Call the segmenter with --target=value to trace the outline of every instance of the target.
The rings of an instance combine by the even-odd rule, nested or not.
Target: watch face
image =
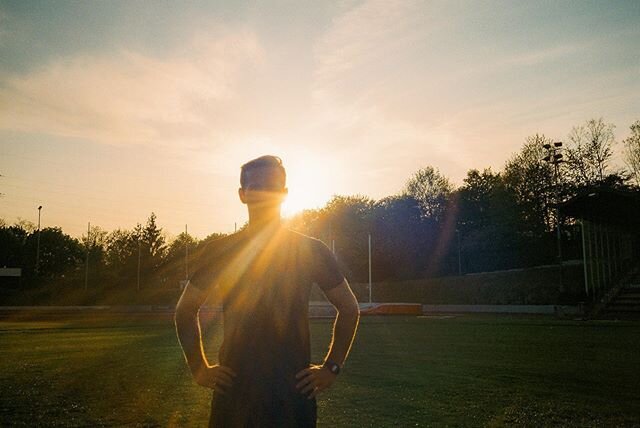
[[[333,362],[326,362],[324,365],[333,373],[337,375],[340,371],[340,366],[337,364]]]

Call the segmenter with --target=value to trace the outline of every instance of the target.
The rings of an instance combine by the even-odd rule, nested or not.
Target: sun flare
[[[284,216],[292,216],[306,209],[318,208],[324,205],[335,191],[332,192],[332,175],[329,168],[321,168],[321,163],[312,157],[307,157],[301,158],[295,157],[283,156],[283,160],[287,173],[287,185],[289,193],[285,201],[282,206],[282,212]]]

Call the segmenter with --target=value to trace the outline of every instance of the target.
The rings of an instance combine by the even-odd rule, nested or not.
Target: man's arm
[[[359,321],[359,308],[357,300],[345,279],[340,285],[324,292],[327,297],[337,310],[337,315],[334,324],[332,340],[329,346],[329,350],[325,360],[333,361],[342,367],[349,353],[356,331]]]
[[[229,368],[218,365],[210,366],[203,351],[201,332],[198,314],[200,308],[206,299],[206,294],[188,282],[177,304],[174,318],[178,340],[182,348],[188,366],[194,378],[199,385],[211,388],[216,388],[223,392],[225,388],[230,387],[235,373]]]
[[[334,324],[332,338],[325,361],[329,360],[336,363],[342,367],[347,357],[354,339],[359,320],[359,308],[357,300],[345,279],[340,285],[325,291],[325,295],[338,311]],[[296,387],[303,394],[309,394],[308,399],[312,398],[332,385],[337,376],[322,365],[315,365],[296,373],[296,377],[299,381]]]

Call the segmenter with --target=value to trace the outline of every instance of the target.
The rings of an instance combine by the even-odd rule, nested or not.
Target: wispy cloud
[[[240,128],[231,106],[238,104],[238,80],[244,66],[260,64],[264,53],[252,32],[238,32],[221,35],[197,35],[181,51],[169,53],[164,57],[156,57],[129,50],[123,50],[114,55],[79,56],[62,58],[25,75],[4,75],[0,81],[0,104],[4,113],[0,116],[0,129],[82,138],[110,144],[170,144],[176,142],[197,144],[199,139]]]
[[[357,5],[334,19],[330,28],[317,42],[314,51],[316,66],[314,77],[314,95],[318,100],[326,96],[328,91],[339,89],[350,73],[363,77],[367,75],[378,75],[376,67],[381,60],[407,47],[411,42],[419,39],[421,33],[418,28],[419,20],[419,2],[400,0],[383,1],[379,0],[369,0]]]
[[[457,181],[472,167],[494,166],[498,170],[508,154],[518,148],[528,133],[543,132],[561,136],[560,129],[569,129],[571,121],[581,122],[593,114],[605,114],[586,106],[585,97],[604,101],[594,103],[602,109],[613,105],[607,96],[613,91],[602,84],[603,71],[598,69],[598,63],[612,48],[610,39],[600,35],[578,39],[569,37],[548,38],[532,31],[529,40],[521,36],[528,28],[518,28],[518,39],[513,41],[503,37],[520,17],[524,10],[506,11],[489,24],[490,12],[479,6],[480,14],[466,7],[398,0],[388,1],[369,0],[354,5],[336,18],[314,48],[315,64],[313,96],[323,129],[329,129],[342,141],[360,141],[368,150],[353,149],[353,153],[368,170],[380,172],[375,182],[384,187],[390,182],[379,177],[395,176],[428,164],[439,166]],[[396,169],[391,175],[383,165],[394,165]],[[341,150],[348,152],[351,146],[345,145]],[[622,92],[629,86],[621,83]]]
[[[0,45],[5,42],[6,35],[9,33],[6,29],[6,25],[8,18],[7,14],[0,7]]]
[[[316,69],[313,76],[313,96],[317,113],[316,118],[325,130],[330,129],[337,141],[360,141],[361,145],[342,145],[340,149],[344,156],[358,159],[359,167],[368,173],[360,175],[361,181],[354,183],[356,187],[367,188],[367,183],[375,183],[378,190],[373,196],[383,196],[400,190],[407,172],[428,164],[440,165],[447,164],[452,167],[465,160],[464,147],[456,143],[450,129],[442,127],[425,113],[432,108],[418,101],[421,94],[416,92],[412,81],[404,78],[414,74],[416,67],[420,68],[420,50],[429,45],[429,37],[449,25],[448,19],[433,14],[419,2],[400,0],[388,1],[371,0],[357,4],[334,19],[327,31],[314,47]],[[437,83],[424,79],[420,88],[423,94]],[[388,177],[404,177],[390,181]]]

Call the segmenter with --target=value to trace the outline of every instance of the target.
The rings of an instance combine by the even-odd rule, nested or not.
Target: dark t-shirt
[[[308,399],[295,389],[295,374],[310,365],[310,339],[308,317],[308,303],[313,282],[325,291],[338,286],[344,278],[331,251],[320,241],[282,227],[254,232],[247,230],[210,242],[198,259],[198,266],[190,279],[191,285],[217,296],[223,304],[224,338],[219,351],[219,364],[232,368],[237,374],[232,387],[224,394],[213,392],[211,426],[315,426],[316,402]]]

